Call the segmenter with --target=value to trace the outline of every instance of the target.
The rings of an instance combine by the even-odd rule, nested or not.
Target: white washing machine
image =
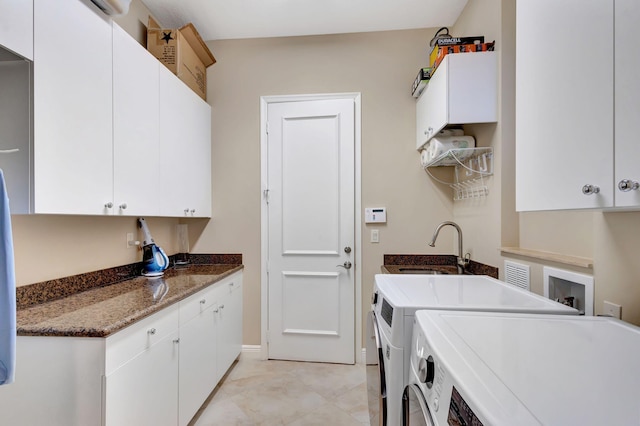
[[[457,311],[462,310],[497,312],[528,312],[542,314],[578,315],[577,310],[487,276],[465,275],[404,275],[380,274],[375,276],[375,281],[372,304],[372,310],[369,314],[366,351],[367,359],[367,373],[370,420],[372,425],[399,426],[402,421],[402,395],[409,376],[409,357],[415,312],[420,309],[432,309]]]
[[[640,405],[638,401],[638,384],[640,380],[640,328],[612,318],[583,316],[567,316],[502,313],[435,311],[417,311],[413,335],[410,368],[410,380],[403,394],[403,425],[491,425],[495,426],[560,425],[640,425]]]

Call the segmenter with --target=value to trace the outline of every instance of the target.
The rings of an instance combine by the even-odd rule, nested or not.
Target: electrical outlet
[[[134,234],[132,233],[126,233],[126,244],[127,248],[130,248],[139,246],[139,241],[135,241],[134,238]]]
[[[379,243],[379,231],[378,229],[375,229],[371,230],[371,237],[370,241],[373,243]]]
[[[620,319],[621,319],[621,305],[615,304],[611,302],[605,300],[603,303],[603,315],[608,316],[614,317]]]

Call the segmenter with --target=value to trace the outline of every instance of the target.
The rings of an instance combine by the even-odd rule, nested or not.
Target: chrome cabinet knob
[[[149,329],[147,332],[149,335],[155,335],[157,330],[154,328]]]
[[[596,194],[600,192],[600,187],[588,184],[582,187],[582,190],[583,194],[587,195],[591,195]]]
[[[123,210],[127,209],[127,204],[125,203],[121,203],[123,204],[119,205],[119,207],[122,211]]]
[[[112,208],[113,207],[113,203],[111,202],[109,202],[105,204],[104,207],[108,209]]]
[[[200,299],[200,304],[205,304],[206,303],[206,299],[202,299],[201,301]]]
[[[340,265],[335,265],[338,267],[342,267],[348,270],[349,269],[352,267],[352,263],[349,261],[345,261],[344,264]]]
[[[178,344],[180,342],[180,338],[177,338],[173,340],[173,344],[174,343]]]
[[[618,184],[618,189],[623,192],[628,192],[633,190],[637,190],[640,186],[639,182],[627,179],[622,179]]]
[[[225,309],[223,308],[225,307],[223,303],[221,306],[220,304],[220,309]]]
[[[184,213],[187,214],[189,213],[189,208],[185,208],[187,209],[184,209]]]
[[[191,209],[190,212],[192,215],[194,214],[196,210],[195,209]]]

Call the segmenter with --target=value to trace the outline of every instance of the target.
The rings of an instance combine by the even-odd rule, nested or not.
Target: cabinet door
[[[179,425],[187,425],[217,384],[216,367],[216,349],[217,331],[214,319],[214,310],[218,310],[218,306],[213,306],[206,309],[180,327],[180,358],[179,381]]]
[[[142,426],[146,425],[153,426],[169,425],[173,426],[177,423],[178,415],[178,368],[179,352],[178,331],[176,330],[105,378],[105,425],[110,426],[131,425]]]
[[[163,67],[160,67],[160,156],[162,189],[164,197],[161,208],[162,216],[201,217],[211,217],[211,151],[210,106],[176,77]]]
[[[637,141],[638,137],[636,124],[640,115],[640,83],[636,72],[640,67],[640,56],[634,43],[640,36],[640,6],[637,0],[615,0],[615,165],[616,207],[640,206],[640,190],[632,190],[622,191],[617,188],[620,182],[626,180],[640,182],[640,168],[638,162],[640,155],[640,145]]]
[[[432,137],[446,126],[448,117],[447,78],[447,61],[444,61],[434,74],[418,100],[416,108],[417,138],[417,148],[419,149]]]
[[[218,380],[224,375],[241,352],[242,342],[242,275],[233,277],[230,281],[223,284],[226,288],[220,289],[225,293],[220,301],[219,308],[216,319],[218,328],[217,363],[217,376]]]
[[[33,0],[0,0],[0,15],[1,19],[0,26],[0,45],[28,59],[33,60]]]
[[[162,194],[160,185],[159,116],[159,61],[114,22],[113,27],[113,105],[114,201],[113,213],[119,215],[159,215]]]
[[[516,113],[516,207],[518,211],[613,207],[613,0],[596,1],[568,0],[560,2],[553,0],[517,0]],[[585,196],[582,190],[585,185],[598,186],[600,193]]]
[[[109,19],[93,5],[79,0],[58,1],[34,0],[34,213],[108,214],[110,210],[104,206],[113,199],[112,120],[112,31]]]
[[[495,52],[479,52],[452,54],[446,56],[434,74],[417,104],[417,145],[418,149],[447,125],[456,124],[497,122],[497,111],[497,58]]]
[[[4,173],[12,214],[26,214],[30,212],[30,198],[31,176],[30,164],[31,146],[31,64],[27,61],[21,60],[17,61],[0,61],[0,124],[0,168]]]

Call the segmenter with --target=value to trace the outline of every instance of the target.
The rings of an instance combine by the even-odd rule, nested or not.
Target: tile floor
[[[369,425],[367,400],[365,367],[361,364],[351,365],[327,364],[271,360],[262,362],[259,353],[243,352],[238,360],[217,388],[207,404],[191,424],[197,426],[258,425],[288,425],[296,426],[319,425],[353,426]]]

